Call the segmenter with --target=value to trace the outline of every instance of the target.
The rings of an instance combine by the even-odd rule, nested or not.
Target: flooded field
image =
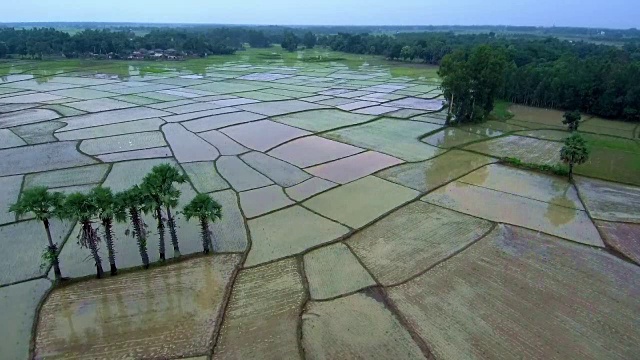
[[[587,350],[592,358],[629,358],[640,351],[638,320],[639,276],[640,148],[635,124],[588,118],[580,127],[593,151],[589,163],[576,167],[577,181],[504,165],[502,158],[511,156],[532,164],[557,165],[565,131],[559,111],[513,106],[513,119],[446,128],[439,83],[432,67],[396,66],[380,59],[313,50],[290,53],[253,49],[233,55],[169,63],[86,61],[0,63],[0,243],[6,250],[0,256],[0,347],[6,359],[157,358],[430,358],[457,358],[519,356],[515,349],[532,358],[567,358]],[[138,246],[125,223],[114,224],[116,258],[121,274],[97,280],[89,252],[78,245],[79,223],[51,220],[52,240],[58,244],[62,274],[73,282],[54,287],[51,266],[40,266],[47,239],[41,222],[28,213],[22,219],[7,211],[26,189],[41,186],[66,194],[89,191],[100,184],[119,192],[139,183],[158,164],[170,164],[189,179],[179,186],[176,222],[182,260],[169,245],[166,264],[160,258],[155,215],[145,214],[151,270],[142,270]],[[200,224],[179,212],[196,194],[208,194],[222,206],[222,219],[211,225],[213,254],[203,255]],[[106,245],[98,244],[104,268],[109,268]]]

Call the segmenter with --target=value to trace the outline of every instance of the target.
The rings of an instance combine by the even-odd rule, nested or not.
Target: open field
[[[0,256],[0,347],[6,359],[175,358],[467,358],[527,357],[540,359],[631,358],[640,352],[640,245],[640,148],[636,125],[592,118],[580,127],[593,151],[591,162],[577,168],[575,185],[560,177],[502,165],[502,157],[517,157],[529,163],[556,165],[562,139],[568,135],[554,111],[517,107],[510,118],[504,103],[496,120],[471,126],[446,127],[434,68],[394,64],[376,58],[321,51],[287,53],[279,50],[250,49],[235,55],[166,63],[82,61],[0,63],[0,244],[6,249]],[[41,185],[62,193],[86,192],[99,184],[120,191],[139,183],[154,165],[171,163],[190,179],[180,186],[179,210],[198,193],[208,194],[222,205],[223,219],[212,225],[214,255],[202,255],[199,222],[177,215],[182,258],[160,263],[154,217],[146,214],[151,269],[142,271],[137,247],[123,223],[115,226],[118,275],[96,281],[88,251],[77,245],[78,224],[52,220],[53,240],[59,244],[62,273],[75,280],[54,288],[52,269],[39,267],[46,239],[42,224],[29,215],[19,219],[7,211],[25,189]],[[104,266],[108,268],[106,249],[101,245]]]

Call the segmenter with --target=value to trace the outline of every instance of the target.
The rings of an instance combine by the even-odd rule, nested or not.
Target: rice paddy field
[[[3,359],[142,359],[429,358],[447,359],[514,358],[549,359],[633,359],[640,353],[640,132],[637,124],[587,117],[579,128],[592,150],[590,162],[577,167],[575,180],[508,166],[502,159],[510,156],[534,165],[559,165],[559,151],[566,136],[561,112],[511,105],[512,117],[470,126],[447,127],[435,68],[394,64],[380,59],[314,50],[288,53],[277,50],[250,49],[235,55],[166,63],[90,61],[0,61],[0,246],[0,347]],[[88,251],[77,244],[78,223],[52,219],[52,240],[58,244],[62,274],[72,280],[54,287],[52,269],[41,265],[46,239],[43,225],[30,214],[20,218],[7,211],[26,189],[42,185],[61,193],[86,192],[101,184],[119,192],[139,183],[154,166],[169,163],[189,178],[180,186],[179,210],[197,194],[208,194],[222,205],[222,220],[212,224],[213,254],[203,255],[198,221],[176,215],[182,258],[160,262],[155,226],[148,227],[150,270],[142,270],[138,249],[125,224],[115,225],[117,275],[93,280],[95,269]],[[99,251],[107,268],[106,248],[102,243]],[[149,214],[144,221],[151,226],[156,220]]]

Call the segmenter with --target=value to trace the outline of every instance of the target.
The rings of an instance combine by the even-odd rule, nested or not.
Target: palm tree
[[[99,214],[99,210],[92,198],[88,195],[80,193],[73,193],[66,198],[63,208],[63,216],[69,219],[77,219],[82,225],[81,230],[78,236],[80,247],[88,247],[94,259],[96,268],[96,276],[98,279],[102,278],[104,273],[100,256],[98,252],[98,244],[101,240],[99,236],[98,231],[94,229],[92,219]]]
[[[181,255],[178,241],[177,232],[176,220],[171,211],[172,208],[176,208],[178,204],[181,193],[179,189],[172,188],[167,192],[163,194],[162,198],[162,202],[165,207],[169,228],[172,244],[174,251],[174,257],[180,257]]]
[[[560,152],[560,157],[563,162],[569,165],[569,179],[572,180],[573,169],[574,165],[579,165],[584,163],[588,160],[590,152],[583,137],[579,133],[575,132],[569,137],[565,139],[564,145]]]
[[[191,202],[184,207],[183,212],[187,220],[195,217],[199,219],[201,227],[202,242],[204,251],[205,254],[209,253],[211,243],[212,245],[211,234],[209,228],[209,221],[214,222],[222,219],[222,209],[221,205],[206,194],[198,194]]]
[[[145,202],[143,208],[144,214],[152,213],[157,222],[157,226],[159,238],[159,255],[161,261],[165,261],[165,229],[164,220],[162,212],[162,202],[159,194],[155,190],[148,177],[147,176],[140,187],[145,194]]]
[[[129,215],[129,220],[133,228],[133,235],[136,239],[143,265],[145,269],[149,269],[149,259],[147,251],[146,236],[146,226],[141,216],[141,211],[145,202],[145,193],[136,185],[129,189],[115,195],[116,200]],[[117,215],[116,220],[122,222],[126,221],[126,216]]]
[[[19,217],[29,213],[33,213],[38,221],[42,221],[46,232],[48,241],[47,256],[53,266],[56,281],[62,280],[61,271],[59,265],[58,251],[57,244],[53,243],[50,227],[49,219],[53,216],[60,216],[60,212],[64,201],[64,195],[59,192],[50,193],[46,187],[34,187],[23,191],[18,201],[10,206],[9,211],[14,213]]]
[[[172,244],[174,249],[174,256],[179,258],[180,252],[176,228],[176,221],[170,209],[177,207],[180,195],[180,191],[174,187],[174,183],[182,184],[187,181],[187,177],[170,164],[162,164],[153,167],[151,171],[143,180],[143,188],[154,197],[153,204],[155,208],[156,218],[160,219],[161,207],[164,206],[167,217],[167,221]],[[164,224],[158,219],[159,233],[161,237],[161,248],[164,249]],[[164,251],[161,251],[161,258],[164,259]],[[162,232],[159,230],[162,224]]]
[[[92,190],[89,195],[94,204],[97,208],[99,217],[101,221],[107,246],[109,263],[110,263],[110,273],[112,276],[117,275],[117,267],[115,261],[114,239],[113,226],[114,218],[126,218],[125,209],[117,203],[113,193],[110,188],[97,187]]]

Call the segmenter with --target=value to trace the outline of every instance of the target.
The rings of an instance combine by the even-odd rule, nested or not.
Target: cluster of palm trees
[[[125,232],[135,237],[144,269],[149,268],[149,258],[147,250],[147,230],[142,214],[152,214],[158,229],[160,261],[166,260],[165,249],[166,228],[168,225],[169,235],[174,251],[174,257],[180,257],[175,215],[172,211],[178,204],[180,192],[174,185],[186,182],[187,178],[179,170],[168,164],[162,164],[154,167],[144,178],[141,184],[116,194],[108,187],[96,187],[88,193],[74,193],[67,196],[59,192],[51,192],[45,187],[36,187],[25,190],[15,204],[11,205],[9,211],[14,212],[19,217],[32,213],[35,218],[43,222],[48,241],[48,246],[43,256],[47,263],[53,266],[56,281],[62,280],[58,256],[59,250],[51,237],[50,219],[54,217],[80,222],[81,227],[78,237],[78,243],[84,248],[88,248],[95,262],[97,278],[102,278],[104,273],[99,252],[99,243],[103,240],[98,230],[101,226],[107,249],[111,275],[117,275],[114,226],[114,222],[129,222],[132,229]],[[196,218],[200,221],[203,249],[204,253],[210,253],[212,246],[212,240],[209,223],[222,219],[221,205],[206,194],[198,194],[191,202],[184,207],[182,213],[186,219]]]

